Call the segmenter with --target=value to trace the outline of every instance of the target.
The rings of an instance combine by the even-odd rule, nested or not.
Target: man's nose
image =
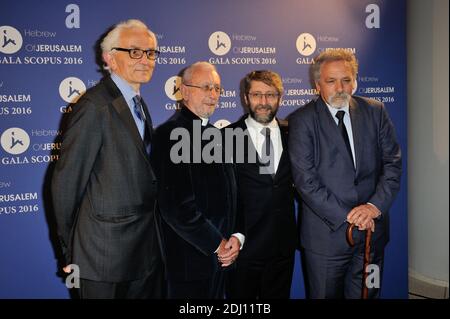
[[[266,94],[262,94],[260,100],[262,102],[263,102],[267,103],[269,99],[267,95]]]
[[[142,57],[138,60],[139,62],[139,63],[147,65],[152,64],[150,63],[154,62],[154,59],[153,61],[149,59],[145,53],[144,53]]]
[[[220,94],[220,90],[218,93],[215,88],[210,88],[209,93],[210,96],[214,98],[219,98]]]

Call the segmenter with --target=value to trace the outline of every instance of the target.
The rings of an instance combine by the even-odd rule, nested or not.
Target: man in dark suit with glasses
[[[183,72],[181,90],[184,105],[169,120],[157,128],[152,151],[152,161],[159,181],[158,204],[162,219],[161,227],[168,279],[168,297],[179,299],[224,299],[224,270],[235,262],[245,238],[240,232],[240,223],[236,216],[236,189],[233,169],[229,163],[224,163],[220,154],[216,157],[210,152],[205,152],[206,145],[212,145],[220,153],[221,145],[221,132],[209,123],[209,117],[213,114],[222,91],[219,74],[212,64],[205,62],[196,62]]]
[[[151,79],[158,54],[156,37],[140,20],[129,20],[116,25],[101,41],[102,56],[111,75],[105,77],[94,87],[88,90],[73,107],[73,111],[69,115],[63,138],[60,158],[55,168],[52,183],[52,194],[59,236],[64,256],[65,272],[70,272],[74,265],[78,266],[81,279],[80,298],[161,298],[165,296],[165,287],[162,260],[154,212],[157,187],[155,173],[151,165],[149,156],[152,136],[152,122],[145,103],[140,95],[140,87]]]

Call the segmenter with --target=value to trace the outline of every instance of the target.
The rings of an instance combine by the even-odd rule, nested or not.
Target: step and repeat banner
[[[174,0],[156,1],[140,0],[56,1],[2,0],[0,16],[0,298],[69,298],[69,293],[58,273],[58,248],[54,241],[55,232],[49,197],[49,169],[57,161],[61,134],[60,123],[63,116],[71,111],[70,104],[101,79],[94,48],[96,41],[113,24],[131,18],[142,19],[156,35],[161,53],[152,80],[141,88],[141,93],[149,106],[155,125],[161,124],[177,109],[180,96],[178,72],[189,64],[202,60],[215,64],[221,76],[225,91],[211,120],[219,127],[235,121],[243,114],[239,89],[241,80],[250,70],[271,69],[282,75],[285,92],[278,116],[284,118],[311,100],[316,94],[309,81],[309,69],[315,55],[330,48],[345,48],[355,53],[360,63],[357,94],[383,101],[395,125],[402,148],[404,163],[404,173],[401,190],[391,210],[391,240],[386,249],[384,277],[381,296],[385,298],[407,298],[407,191],[406,182],[407,134],[405,1],[371,0],[254,0],[238,1]],[[304,285],[299,253],[297,253],[291,298],[305,298]]]

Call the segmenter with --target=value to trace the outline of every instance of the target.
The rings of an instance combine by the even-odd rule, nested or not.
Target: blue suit
[[[356,161],[356,170],[343,138],[324,101],[320,97],[293,113],[289,118],[289,145],[294,183],[301,197],[300,228],[300,243],[304,250],[309,296],[313,298],[359,298],[361,290],[362,276],[362,253],[364,241],[364,232],[355,231],[356,247],[351,248],[346,241],[345,231],[347,227],[346,216],[355,207],[369,202],[375,205],[382,213],[382,217],[376,220],[375,231],[372,236],[372,261],[382,267],[384,248],[389,239],[389,209],[399,189],[401,172],[401,154],[393,125],[382,103],[362,97],[353,96],[349,105]],[[369,295],[373,297],[378,294],[378,289],[370,289]]]

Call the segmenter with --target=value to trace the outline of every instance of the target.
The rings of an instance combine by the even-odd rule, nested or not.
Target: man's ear
[[[355,78],[353,82],[352,96],[353,95],[356,93],[358,85],[357,79]]]
[[[188,101],[189,99],[189,89],[183,84],[180,85],[180,90],[182,97],[183,101]]]
[[[283,100],[283,95],[280,95],[278,101],[278,106],[280,106]]]
[[[103,52],[102,55],[102,57],[104,61],[109,68],[109,69],[114,71],[116,67],[116,63],[114,58],[112,54],[109,52]]]
[[[314,84],[315,82],[315,87],[319,94],[320,92],[320,86],[319,81],[315,81]]]

